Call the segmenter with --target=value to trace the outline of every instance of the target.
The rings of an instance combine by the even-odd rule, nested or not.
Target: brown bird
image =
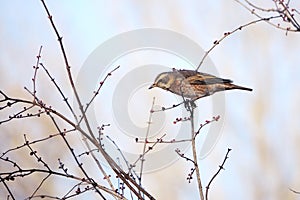
[[[158,75],[153,84],[148,88],[151,89],[155,87],[158,87],[189,99],[193,101],[203,97],[212,95],[216,92],[227,90],[236,89],[251,91],[253,90],[250,88],[234,85],[232,80],[228,79],[219,78],[215,76],[205,73],[198,72],[193,70],[178,70],[174,69],[170,72],[164,72]]]

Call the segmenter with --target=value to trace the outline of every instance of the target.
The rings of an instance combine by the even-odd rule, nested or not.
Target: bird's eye
[[[167,77],[162,78],[160,81],[161,83],[166,84],[169,82],[169,77],[165,76]]]

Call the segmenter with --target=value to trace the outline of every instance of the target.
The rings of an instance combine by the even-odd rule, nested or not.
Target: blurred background
[[[200,173],[205,187],[223,160],[228,148],[233,148],[223,170],[217,177],[210,188],[210,199],[300,199],[300,195],[295,194],[288,189],[300,190],[300,125],[299,121],[300,113],[300,69],[299,65],[300,41],[299,33],[286,32],[275,28],[264,22],[260,22],[230,36],[211,52],[210,58],[222,77],[232,79],[238,84],[253,88],[253,93],[239,92],[229,92],[226,96],[224,121],[221,138],[211,153],[204,159],[200,161]],[[220,38],[223,34],[255,19],[253,15],[234,1],[192,1],[184,2],[179,0],[153,1],[88,1],[90,2],[68,1],[46,1],[47,5],[62,36],[67,54],[75,77],[86,59],[94,49],[110,38],[124,32],[142,28],[157,28],[171,30],[187,36],[196,42],[205,50],[209,49],[215,40]],[[48,66],[56,80],[61,84],[66,96],[72,96],[58,43],[40,1],[14,1],[1,1],[0,13],[0,89],[15,97],[32,98],[23,90],[24,86],[32,87],[33,68],[39,48],[43,45],[43,63]],[[183,160],[179,160],[170,166],[145,175],[144,186],[158,199],[199,199],[195,180],[190,184],[185,180],[192,165]],[[24,143],[23,134],[27,133],[32,140],[39,138],[41,134],[47,135],[56,131],[46,118],[41,123],[27,119],[0,126],[1,152]],[[40,71],[37,82],[38,94],[63,112],[67,110],[62,104],[61,98],[50,83],[46,75]],[[63,149],[51,148],[51,152],[41,149],[41,154],[50,155],[54,158],[62,157]],[[14,183],[20,193],[21,198],[29,184],[22,183],[21,180]],[[63,183],[61,179],[47,189],[55,190]],[[267,8],[273,7],[273,1],[265,1],[263,6]],[[1,184],[0,189],[0,197],[7,194],[5,189]],[[291,6],[300,9],[300,3],[292,2]],[[23,156],[21,150],[14,155],[16,159]],[[1,113],[1,119],[8,115]],[[53,166],[57,166],[57,159],[55,159]],[[58,143],[48,143],[54,147]],[[4,166],[0,166],[0,171],[4,171]],[[261,5],[258,0],[257,5]]]

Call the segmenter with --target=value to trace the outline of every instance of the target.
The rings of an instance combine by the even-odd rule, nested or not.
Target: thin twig
[[[36,90],[36,86],[37,72],[39,68],[40,58],[41,58],[42,46],[40,46],[39,51],[37,57],[37,61],[35,66],[34,67],[34,75],[32,79],[33,83],[33,92],[34,96],[33,99],[35,102],[35,96],[37,91]]]
[[[137,162],[141,160],[149,151],[153,150],[154,147],[158,144],[159,144],[159,140],[166,136],[166,134],[164,134],[156,141],[158,142],[153,143],[153,145],[148,147],[148,149],[141,155],[139,157],[135,162],[134,161],[132,165],[131,163],[129,170],[133,170],[131,169],[134,168],[136,166]]]
[[[200,198],[202,200],[204,200],[204,198],[202,184],[200,174],[199,166],[198,163],[196,147],[196,141],[194,124],[194,107],[190,106],[190,110],[191,116],[190,115],[191,129],[192,147],[192,149],[194,165],[196,171],[196,175],[197,179],[198,187]]]
[[[195,134],[194,138],[195,137],[200,133],[200,132],[202,128],[215,121],[218,121],[220,118],[219,114],[218,116],[215,116],[211,119],[213,120],[206,120],[204,124],[200,124],[200,126],[196,133]]]
[[[154,197],[143,188],[117,165],[113,159],[106,153],[102,147],[97,141],[96,139],[91,138],[91,136],[84,131],[80,126],[78,126],[73,122],[58,111],[54,110],[51,106],[46,106],[42,101],[38,99],[34,102],[26,100],[12,98],[7,96],[4,92],[0,91],[0,92],[4,97],[5,99],[0,101],[14,101],[18,103],[22,103],[37,106],[43,109],[46,113],[50,114],[51,113],[55,115],[59,118],[67,123],[77,130],[85,137],[95,145],[95,146],[102,154],[111,168],[116,174],[129,188],[138,198],[142,199],[142,198],[134,187],[138,188],[150,199],[155,199]],[[29,90],[27,91],[32,95],[33,95]]]
[[[41,143],[40,142],[48,140],[55,137],[60,136],[60,133],[54,133],[56,134],[51,134],[48,136],[44,138],[38,139],[27,143],[30,145],[37,143]],[[6,151],[2,153],[2,155],[0,157],[1,158],[3,157],[8,153],[12,151],[14,151],[18,149],[20,149],[26,146],[27,145],[25,142],[25,144],[18,146],[17,146]],[[63,134],[65,134],[75,131],[75,129],[70,129],[72,130],[67,130],[63,131]]]
[[[181,153],[180,149],[176,148],[178,149],[175,149],[175,151],[179,156],[187,161],[189,161],[193,163],[195,165],[196,165],[195,161],[192,159],[184,155],[186,154],[182,153]]]
[[[70,104],[69,105],[68,99],[64,94],[58,84],[56,83],[55,78],[52,77],[49,71],[43,64],[44,63],[40,63],[40,64],[46,73],[57,89],[62,97],[63,97],[63,101],[67,104],[67,106],[72,114],[75,120],[77,121],[77,117],[73,109]]]
[[[300,194],[300,192],[292,189],[290,187],[289,190],[296,194]]]
[[[282,17],[280,16],[271,16],[273,17],[263,18],[262,18],[252,21],[240,26],[229,32],[225,32],[221,38],[217,40],[215,40],[211,48],[207,51],[206,51],[199,64],[195,71],[198,71],[201,66],[206,58],[215,47],[226,38],[230,35],[231,35],[236,32],[242,30],[244,28],[249,26],[250,25],[255,24],[262,21],[268,21],[272,19]],[[239,0],[238,2],[240,3]],[[234,0],[236,1],[238,0]]]
[[[108,78],[109,77],[111,76],[113,72],[120,68],[120,65],[114,68],[114,69],[107,73],[103,80],[99,83],[99,86],[97,90],[95,91],[93,96],[89,102],[87,103],[85,108],[84,111],[86,113],[88,109],[96,97],[99,93],[105,82]],[[80,124],[83,118],[83,117],[79,120],[79,124]]]
[[[112,140],[108,135],[106,136],[116,148],[119,152],[122,158],[126,164],[127,168],[129,171],[128,173],[131,174],[133,173],[137,178],[138,176],[135,171],[136,170],[134,170],[130,167],[130,163],[129,162],[126,158],[122,151],[119,147],[114,140]]]
[[[165,140],[157,138],[156,141],[149,141],[149,140],[146,142],[142,140],[136,140],[136,143],[145,143],[152,144],[154,143],[167,144],[179,143],[186,142],[191,142],[191,139],[185,139],[177,140],[173,139],[169,140]]]
[[[229,157],[228,156],[229,152],[233,149],[228,148],[228,149],[222,164],[220,165],[218,170],[211,179],[206,187],[206,192],[205,199],[208,200],[208,193],[210,186],[214,179],[215,179],[222,169],[224,170],[224,165],[226,161]]]
[[[32,105],[28,107],[24,107],[23,110],[20,111],[15,114],[9,116],[8,119],[0,121],[0,124],[8,122],[14,119],[21,119],[26,117],[39,116],[37,115],[41,114],[45,112],[37,112],[39,113],[32,115],[34,114],[23,115],[21,115],[27,111],[31,110],[34,106],[35,105]],[[13,102],[16,103],[17,103],[17,101]]]
[[[287,6],[283,6],[283,10],[279,8],[277,2],[284,2],[275,0],[274,1],[276,8],[277,9],[267,9],[261,8],[253,4],[246,0],[245,1],[250,7],[250,8],[239,0],[233,0],[235,1],[250,12],[252,14],[256,16],[257,18],[262,19],[268,19],[265,17],[263,17],[256,12],[255,13],[255,9],[265,12],[275,12],[279,14],[278,16],[274,16],[273,18],[282,18],[284,22],[290,23],[296,28],[294,29],[290,28],[292,27],[281,27],[280,24],[276,24],[271,22],[269,18],[269,20],[265,20],[265,22],[276,28],[284,31],[293,32],[299,32],[300,30],[298,24],[297,26],[298,23],[288,9]],[[287,16],[286,10],[288,10],[289,13],[288,14],[290,16]],[[287,21],[286,19],[291,19],[291,21]],[[291,9],[294,11],[296,11],[296,9]]]
[[[183,104],[184,102],[185,101],[178,103],[179,104],[174,104],[171,106],[167,107],[163,107],[160,109],[156,110],[152,110],[152,112],[159,112],[168,110],[173,109]]]
[[[282,12],[289,22],[291,22],[294,27],[295,27],[297,31],[300,31],[300,26],[297,21],[296,21],[294,17],[291,13],[288,8],[288,4],[284,4],[284,2],[282,1],[278,1],[281,6],[283,7],[283,11]]]
[[[83,109],[83,104],[82,104],[78,93],[74,83],[73,78],[71,71],[71,66],[70,66],[62,40],[62,38],[59,33],[53,20],[53,18],[49,11],[47,6],[44,0],[41,0],[41,1],[46,12],[53,29],[54,30],[59,43],[60,47],[63,57],[65,63],[65,67],[68,75],[69,81],[79,107],[81,113],[84,119],[86,127],[88,128],[88,132],[92,139],[96,141],[96,139],[93,133],[87,118],[85,113]]]
[[[74,149],[73,149],[68,141],[65,136],[60,129],[55,119],[50,112],[49,115],[56,128],[61,134],[60,134],[63,140],[67,146],[71,153],[78,166],[83,173],[86,177],[87,179],[93,183],[92,185],[95,189],[98,194],[104,199],[106,199],[100,191],[95,187],[96,183],[92,178],[91,179],[84,168],[83,169],[82,163],[80,163],[74,152]]]
[[[274,8],[268,9],[266,9],[258,6],[247,0],[244,0],[247,4],[257,10],[259,10],[265,12],[278,12],[278,9],[272,9]]]
[[[79,177],[72,175],[67,175],[67,174],[55,171],[50,171],[47,169],[40,169],[35,168],[31,169],[25,169],[9,172],[0,172],[0,177],[2,177],[0,180],[0,181],[4,183],[5,181],[5,179],[14,179],[18,177],[24,178],[23,177],[31,175],[35,173],[50,174],[54,176],[69,178],[75,180],[82,182],[84,182],[87,184],[94,184],[89,180],[81,178],[83,177]],[[96,184],[95,186],[100,189],[120,199],[124,198],[119,194],[112,190],[101,185]]]
[[[42,186],[45,181],[51,176],[51,173],[50,173],[45,177],[44,177],[38,186],[33,193],[29,198],[30,199],[34,197],[34,196]]]
[[[153,112],[152,112],[155,102],[155,97],[153,97],[153,99],[151,107],[149,114],[148,124],[146,133],[145,138],[145,142],[143,146],[143,148],[141,160],[140,174],[139,178],[140,184],[141,186],[142,178],[143,170],[143,166],[145,161],[144,157],[147,145],[147,142],[150,131],[150,126],[152,122],[152,118]]]
[[[143,191],[142,192],[149,197],[147,198],[154,199],[153,197],[134,180],[120,168],[116,162],[112,159],[98,142],[93,132],[85,112],[84,111],[83,105],[80,100],[79,95],[75,86],[71,72],[70,67],[62,41],[62,38],[59,33],[53,20],[53,18],[48,9],[46,5],[44,0],[41,0],[45,10],[59,42],[60,46],[63,56],[65,62],[65,66],[67,71],[69,80],[81,113],[86,126],[88,131],[88,134],[79,127],[78,121],[76,125],[75,124],[76,129],[82,133],[84,133],[84,137],[85,137],[97,147],[111,168],[122,181],[130,188],[139,199],[142,199],[142,197],[139,193],[138,191]],[[137,191],[131,184],[132,184],[139,189]]]
[[[5,181],[1,176],[0,174],[0,182],[2,182],[4,186],[5,187],[9,194],[8,198],[9,200],[11,196],[12,200],[15,200],[15,198],[13,194],[8,186]]]

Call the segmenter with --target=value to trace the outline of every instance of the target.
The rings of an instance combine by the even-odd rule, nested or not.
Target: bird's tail
[[[225,88],[225,90],[237,89],[249,91],[253,91],[253,89],[245,87],[232,84],[227,84]]]

